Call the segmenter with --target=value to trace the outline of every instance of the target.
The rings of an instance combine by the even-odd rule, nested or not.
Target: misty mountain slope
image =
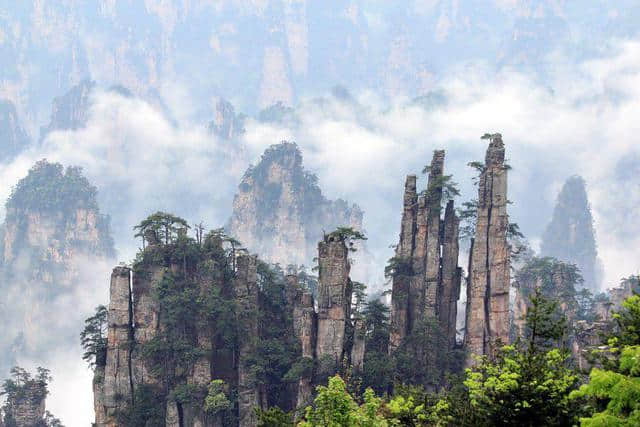
[[[333,201],[326,198],[322,193],[316,176],[304,169],[300,150],[295,143],[283,142],[266,149],[257,165],[251,167],[245,172],[233,202],[233,211],[229,226],[230,234],[251,250],[266,260],[283,264],[301,264],[310,265],[316,251],[317,242],[321,240],[324,231],[329,233],[339,226],[348,226],[358,230],[362,230],[363,213],[359,207],[340,199]]]
[[[638,11],[633,0],[612,3],[592,0],[577,4],[547,0],[525,1],[427,1],[385,2],[322,2],[277,0],[259,1],[255,0],[203,2],[177,0],[134,2],[124,0],[67,2],[30,0],[19,2],[0,15],[0,96],[12,100],[33,130],[46,121],[50,100],[86,79],[126,86],[139,95],[154,91],[169,91],[177,85],[185,85],[193,95],[193,114],[206,116],[211,110],[213,97],[222,96],[251,113],[279,101],[292,105],[303,97],[319,93],[338,83],[357,90],[376,87],[389,96],[409,96],[426,91],[454,66],[489,59],[490,66],[510,66],[545,71],[548,53],[559,49],[572,61],[588,57],[602,48],[602,37],[632,37],[638,34]]]
[[[585,181],[581,176],[573,176],[568,178],[558,196],[552,218],[544,233],[541,248],[541,255],[554,257],[562,261],[576,264],[584,280],[584,286],[593,291],[598,291],[600,287],[601,275],[594,228],[590,205],[588,200]]]
[[[42,160],[32,167],[27,176],[17,183],[8,201],[1,244],[1,274],[0,291],[3,295],[1,317],[5,332],[0,340],[0,369],[5,373],[16,361],[33,360],[44,360],[58,349],[66,349],[77,342],[77,334],[89,304],[89,309],[103,292],[95,287],[92,275],[102,262],[114,263],[115,251],[109,228],[109,219],[100,213],[96,199],[96,190],[76,167],[67,167]]]
[[[29,138],[22,126],[15,107],[11,101],[0,99],[0,161],[5,161],[10,160],[28,146],[29,142]]]
[[[48,133],[57,130],[75,130],[84,127],[87,123],[90,105],[90,95],[96,84],[89,80],[84,80],[73,87],[63,95],[55,98],[54,97],[50,121],[48,125],[41,128],[41,139],[44,139]]]

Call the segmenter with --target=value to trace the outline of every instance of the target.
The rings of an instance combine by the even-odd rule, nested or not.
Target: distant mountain
[[[114,262],[115,252],[109,228],[109,219],[100,213],[96,199],[96,190],[76,167],[67,167],[42,160],[34,165],[26,177],[19,181],[6,204],[6,217],[1,230],[0,249],[0,320],[4,331],[0,339],[0,371],[5,372],[17,362],[26,358],[40,360],[56,349],[63,349],[77,342],[77,334],[85,314],[81,312],[82,294],[92,292],[91,274],[83,271],[89,267],[96,268],[95,264],[101,260]]]
[[[558,196],[552,219],[547,227],[542,240],[541,255],[554,257],[562,261],[575,264],[579,269],[584,281],[584,286],[593,291],[599,291],[601,277],[600,276],[596,240],[591,211],[586,191],[586,185],[584,179],[578,175],[568,178]]]
[[[514,66],[544,71],[549,53],[562,49],[569,61],[587,57],[605,46],[608,39],[638,36],[640,15],[636,0],[564,2],[553,0],[496,0],[490,1],[424,0],[401,2],[256,0],[200,2],[178,0],[71,2],[24,0],[4,8],[0,20],[0,97],[11,99],[38,126],[47,120],[50,100],[88,78],[106,85],[120,84],[139,95],[172,87],[176,83],[189,89],[196,112],[206,118],[216,106],[211,102],[216,96],[231,100],[240,110],[252,114],[279,101],[291,106],[303,97],[315,95],[339,84],[354,90],[375,88],[388,96],[405,95],[412,97],[426,93],[440,77],[446,76],[452,66],[478,60],[495,67]]]
[[[233,201],[233,211],[229,227],[230,234],[252,251],[260,255],[264,259],[271,262],[311,265],[312,260],[317,252],[317,246],[323,235],[323,231],[329,233],[339,226],[352,227],[357,230],[362,230],[363,213],[359,207],[340,199],[333,201],[327,199],[322,193],[315,176],[303,168],[301,151],[295,143],[283,142],[271,146],[264,152],[259,163],[246,171]]]

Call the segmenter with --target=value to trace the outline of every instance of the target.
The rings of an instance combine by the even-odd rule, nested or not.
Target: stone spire
[[[297,292],[295,294],[293,302],[293,330],[301,345],[302,357],[313,360],[315,356],[315,348],[317,329],[317,321],[314,309],[314,304],[313,297],[311,293],[298,287],[298,280],[297,276],[288,276],[289,284],[295,284]],[[303,408],[311,402],[313,389],[312,380],[312,374],[310,371],[308,375],[301,377],[298,381],[298,387],[296,401],[296,408]]]
[[[427,209],[427,227],[426,258],[425,263],[426,265],[424,315],[428,317],[435,317],[436,313],[438,284],[440,280],[440,217],[442,193],[442,186],[439,181],[443,178],[444,157],[445,153],[444,150],[435,150],[431,164],[428,181],[428,185],[426,197]]]
[[[455,213],[454,204],[453,200],[449,200],[445,212],[442,237],[443,244],[442,249],[441,276],[440,286],[438,292],[438,316],[441,326],[451,349],[456,345],[456,329],[457,303],[459,298],[462,273],[462,269],[458,266],[459,242],[459,220]]]
[[[414,248],[416,233],[416,218],[417,214],[418,198],[416,190],[416,175],[408,175],[405,182],[404,199],[404,206],[401,224],[400,240],[396,250],[396,260],[398,264],[410,266]],[[411,278],[406,271],[397,271],[393,278],[392,291],[391,323],[390,340],[390,350],[397,348],[406,335],[408,324],[408,295],[410,286]]]
[[[470,275],[467,290],[467,311],[465,344],[467,348],[466,366],[471,366],[474,362],[473,355],[489,355],[496,342],[509,343],[509,319],[510,251],[506,235],[508,226],[507,203],[507,169],[504,164],[505,148],[500,134],[493,134],[490,139],[490,143],[486,153],[485,166],[479,180],[479,191],[476,230],[470,263]]]
[[[109,304],[108,311],[108,324],[106,362],[104,368],[97,367],[94,383],[94,403],[97,426],[112,427],[117,427],[117,413],[123,410],[132,402],[133,394],[132,362],[131,357],[131,343],[133,336],[132,321],[133,317],[131,291],[131,270],[126,267],[115,267],[111,275]],[[104,373],[102,381],[97,381],[100,377],[98,369],[101,369]]]
[[[318,329],[316,347],[316,354],[319,359],[326,356],[332,357],[337,367],[343,358],[346,322],[350,315],[350,306],[352,287],[349,277],[350,266],[348,258],[348,248],[340,237],[329,234],[318,244],[319,275],[318,292]]]
[[[235,295],[238,306],[237,319],[239,329],[245,335],[239,339],[238,348],[238,409],[239,427],[248,427],[255,426],[257,422],[255,408],[260,407],[261,400],[258,388],[253,383],[248,367],[248,361],[255,351],[258,337],[258,325],[257,321],[258,299],[257,270],[257,257],[248,255],[240,255],[237,260],[237,274],[234,283]]]

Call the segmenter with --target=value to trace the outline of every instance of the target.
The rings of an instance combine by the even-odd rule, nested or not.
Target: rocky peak
[[[541,248],[542,255],[554,257],[560,260],[576,264],[580,270],[584,280],[584,286],[593,291],[598,291],[600,284],[600,279],[598,269],[599,265],[593,220],[586,190],[585,180],[579,176],[571,176],[565,183],[558,196],[551,221],[548,225],[543,237]]]
[[[14,104],[8,100],[0,100],[0,161],[4,161],[9,160],[21,152],[29,143],[29,138],[25,131],[21,126]]]
[[[470,268],[467,289],[467,300],[465,345],[467,349],[466,366],[474,365],[474,355],[491,355],[498,345],[509,343],[509,299],[510,277],[510,249],[507,239],[508,220],[507,209],[507,168],[504,163],[504,145],[500,134],[486,135],[482,138],[491,140],[485,156],[485,164],[478,183],[478,205],[476,219],[475,237],[471,244],[469,264]]]
[[[53,101],[50,123],[48,125],[41,128],[41,139],[44,139],[48,133],[58,130],[75,130],[84,127],[87,123],[90,104],[90,96],[95,87],[95,82],[87,79],[74,86],[62,96],[56,97]]]
[[[244,175],[233,203],[233,211],[229,226],[230,234],[239,240],[252,251],[260,254],[265,260],[287,264],[310,264],[315,252],[315,243],[322,238],[323,230],[335,229],[339,226],[348,226],[358,230],[362,229],[362,212],[357,205],[352,205],[341,199],[333,201],[326,199],[321,192],[316,176],[304,169],[302,155],[297,145],[290,142],[283,142],[268,148],[263,154],[259,163],[249,168]]]
[[[245,132],[244,124],[245,116],[242,114],[236,114],[234,107],[231,103],[223,99],[219,99],[217,103],[214,118],[209,124],[208,128],[210,132],[224,140],[232,140]]]
[[[0,290],[5,296],[4,303],[6,308],[1,311],[0,318],[6,327],[5,332],[0,340],[0,369],[5,370],[15,363],[14,357],[37,357],[44,356],[58,346],[65,346],[77,339],[75,330],[67,328],[58,330],[50,319],[50,305],[60,303],[88,283],[80,283],[81,269],[78,263],[82,260],[104,260],[113,258],[115,253],[109,229],[108,218],[100,213],[96,199],[96,190],[82,174],[81,169],[76,167],[66,167],[43,160],[35,164],[26,177],[20,180],[13,190],[6,204],[6,215],[0,247]],[[80,326],[83,313],[75,313]]]

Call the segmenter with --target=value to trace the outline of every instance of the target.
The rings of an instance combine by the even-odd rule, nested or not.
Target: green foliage
[[[455,350],[450,350],[448,339],[443,332],[439,322],[433,317],[418,319],[412,331],[402,342],[393,355],[394,377],[394,383],[406,383],[428,387],[434,389],[440,385],[447,373],[459,371],[462,360],[462,352]]]
[[[558,309],[556,304],[546,299],[537,290],[531,300],[531,306],[528,312],[525,339],[516,341],[515,345],[503,346],[492,359],[485,357],[479,358],[475,366],[466,371],[463,386],[442,397],[436,416],[440,425],[448,425],[453,421],[453,425],[472,426],[558,426],[573,425],[581,414],[582,401],[569,398],[570,392],[577,389],[580,377],[569,365],[570,354],[566,348],[557,348],[557,341],[566,333],[561,321],[558,325]]]
[[[297,426],[302,427],[366,427],[383,427],[389,425],[379,413],[383,400],[377,397],[370,388],[364,394],[364,402],[360,407],[347,391],[345,382],[337,375],[329,379],[328,387],[321,386],[317,387],[317,395],[314,401],[314,405],[307,408],[304,419]]]
[[[452,180],[452,175],[437,175],[439,176],[430,177],[427,189],[420,193],[425,197],[430,208],[440,210],[447,201],[460,195],[460,192],[458,188],[458,184]],[[428,170],[426,166],[424,170]]]
[[[285,412],[281,409],[277,407],[272,407],[266,410],[256,409],[257,415],[257,427],[293,427],[294,425],[291,414]]]
[[[205,398],[205,403],[204,408],[206,412],[212,415],[215,415],[232,408],[232,404],[227,395],[227,386],[223,380],[218,379],[216,380],[212,380],[209,385],[207,394]]]
[[[393,379],[393,369],[388,351],[389,333],[389,309],[384,303],[376,299],[368,302],[364,308],[362,313],[365,324],[365,351],[363,367],[363,371],[361,375],[363,389],[372,388],[376,393],[381,394],[385,393],[390,387]]]
[[[12,191],[6,205],[8,215],[14,214],[13,209],[25,209],[42,212],[71,212],[79,208],[94,210],[98,209],[96,197],[97,191],[82,174],[82,167],[67,167],[66,171],[60,163],[50,163],[45,159],[37,162],[29,171],[28,175],[19,181]]]
[[[354,252],[357,250],[354,245],[356,241],[363,240],[367,240],[367,237],[362,232],[355,230],[351,227],[342,227],[342,226],[327,235],[326,238],[339,240],[340,241],[345,242],[350,251]]]
[[[611,426],[635,426],[640,425],[640,346],[624,346],[622,349],[617,372],[593,368],[590,374],[590,382],[582,386],[579,390],[572,392],[571,397],[575,399],[586,398],[592,399],[599,408],[598,412],[589,417],[581,418],[580,422],[582,427]]]
[[[623,346],[636,346],[640,345],[640,295],[633,295],[625,300],[620,311],[614,314],[614,318],[617,325],[618,333],[610,337],[610,344],[614,349]]]
[[[413,274],[412,260],[409,258],[405,258],[398,256],[394,256],[388,260],[387,264],[384,271],[385,277],[387,279],[391,279],[398,276],[409,276]]]
[[[92,370],[97,366],[104,366],[106,363],[107,339],[107,309],[103,304],[95,308],[97,313],[85,320],[85,327],[80,335],[81,343],[84,353],[82,358],[88,363]]]
[[[152,243],[158,243],[164,241],[166,245],[178,239],[180,233],[185,233],[189,226],[185,220],[172,214],[158,211],[145,219],[133,228],[138,231],[134,237],[143,237],[143,242]]]
[[[257,314],[259,339],[256,346],[256,350],[249,358],[248,364],[254,380],[257,384],[263,386],[266,391],[270,405],[288,409],[290,403],[287,399],[289,392],[289,384],[288,380],[295,381],[299,378],[291,378],[290,371],[293,365],[305,365],[306,361],[302,360],[300,344],[293,331],[292,307],[287,304],[287,286],[283,270],[278,265],[272,266],[259,262],[258,267],[258,283],[260,291],[259,309]]]
[[[12,368],[10,372],[11,378],[5,380],[1,386],[0,396],[6,396],[7,404],[11,405],[27,399],[34,403],[38,403],[44,400],[47,396],[49,392],[48,385],[51,382],[52,378],[48,369],[40,367],[37,368],[37,374],[34,376],[23,368],[17,366]]]
[[[579,271],[575,265],[563,262],[551,257],[533,257],[515,274],[515,286],[526,296],[531,295],[535,287],[540,289],[542,295],[547,298],[559,299],[574,308],[576,304],[576,288],[582,284],[583,280]]]
[[[154,387],[146,384],[141,384],[136,387],[133,398],[134,405],[128,404],[120,411],[116,415],[118,424],[127,427],[165,427],[165,413],[164,409],[166,401],[161,391]]]

